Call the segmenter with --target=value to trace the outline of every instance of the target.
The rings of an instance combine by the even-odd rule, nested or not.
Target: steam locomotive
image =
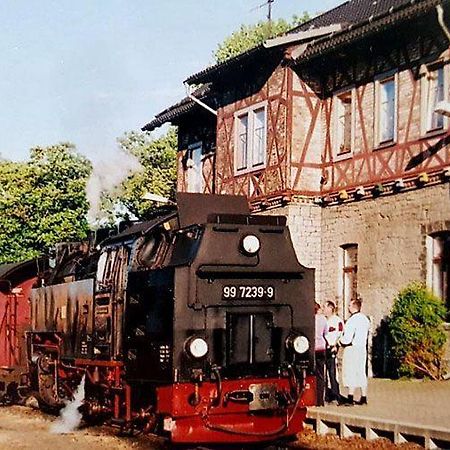
[[[96,251],[83,244],[60,246],[54,268],[39,280],[30,297],[31,317],[29,330],[26,335],[28,385],[44,408],[59,408],[71,398],[82,377],[86,380],[84,410],[85,419],[105,421],[130,429],[164,434],[175,444],[264,443],[295,435],[302,427],[307,405],[315,404],[314,353],[314,271],[301,266],[297,261],[284,216],[251,215],[245,196],[178,194],[176,210],[167,210],[149,221],[134,225],[117,235],[107,238]]]

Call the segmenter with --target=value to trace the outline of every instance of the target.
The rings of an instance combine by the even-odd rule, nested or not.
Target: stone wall
[[[444,229],[450,218],[449,184],[447,183],[374,199],[322,208],[322,225],[321,276],[318,282],[321,302],[327,299],[335,300],[342,306],[342,293],[339,289],[342,274],[338,273],[341,246],[350,243],[358,243],[358,291],[363,300],[363,309],[373,320],[376,325],[389,313],[392,302],[398,291],[413,280],[426,281],[426,237],[429,231]]]
[[[389,313],[395,297],[399,291],[412,281],[427,281],[426,238],[430,233],[450,229],[450,199],[449,182],[383,197],[321,208],[305,200],[265,212],[264,214],[281,214],[287,216],[288,224],[299,262],[303,265],[316,269],[316,299],[320,304],[332,299],[338,306],[340,315],[343,315],[342,270],[342,246],[349,244],[358,244],[358,292],[363,301],[363,311],[372,319],[372,336],[374,340],[374,365],[376,374],[386,373],[388,359],[384,353],[388,347],[383,328],[384,320]],[[450,359],[450,342],[447,351],[447,359]]]

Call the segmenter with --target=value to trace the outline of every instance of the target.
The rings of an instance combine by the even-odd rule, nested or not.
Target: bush
[[[446,311],[445,304],[421,283],[412,283],[399,293],[395,300],[388,323],[390,333],[393,343],[393,354],[397,365],[397,369],[400,376],[439,379],[443,374],[442,362],[446,337],[443,327]]]

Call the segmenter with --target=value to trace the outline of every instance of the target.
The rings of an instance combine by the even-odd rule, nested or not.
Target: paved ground
[[[359,417],[379,418],[379,419],[420,426],[450,430],[450,381],[411,381],[379,379],[371,379],[369,382],[368,405],[347,407],[330,405],[320,408],[312,408],[312,410],[319,410],[352,415]]]

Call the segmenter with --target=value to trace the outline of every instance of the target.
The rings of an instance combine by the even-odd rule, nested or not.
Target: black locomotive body
[[[284,216],[250,216],[245,197],[190,194],[178,194],[177,210],[132,227],[103,243],[99,254],[77,253],[61,258],[48,285],[32,292],[32,329],[28,335],[29,367],[34,388],[43,404],[56,407],[69,397],[82,375],[86,374],[85,414],[122,424],[168,434],[174,443],[266,442],[293,435],[301,429],[307,405],[315,403],[315,384],[312,376],[314,331],[314,271],[301,266],[297,261]]]

